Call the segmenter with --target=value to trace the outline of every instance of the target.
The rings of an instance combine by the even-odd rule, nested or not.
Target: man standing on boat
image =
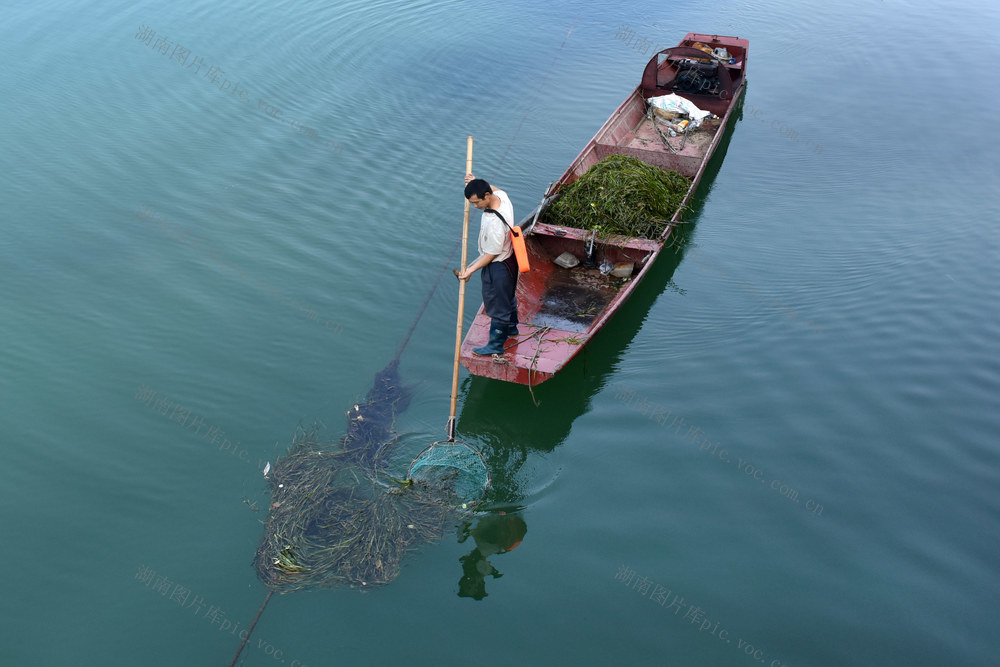
[[[478,270],[482,269],[481,279],[484,308],[491,321],[489,340],[485,346],[473,349],[474,353],[481,356],[504,353],[504,343],[508,337],[517,335],[518,314],[515,292],[518,274],[518,269],[510,237],[510,227],[513,223],[513,207],[508,195],[502,190],[493,188],[485,181],[467,173],[466,178],[465,196],[473,206],[483,211],[478,242],[479,257],[459,276],[459,280],[467,280]]]

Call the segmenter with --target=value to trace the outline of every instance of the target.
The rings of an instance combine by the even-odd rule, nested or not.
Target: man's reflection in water
[[[481,516],[473,528],[469,522],[464,522],[459,531],[459,543],[464,543],[471,533],[476,546],[469,554],[459,559],[462,564],[463,575],[459,581],[459,596],[480,600],[487,596],[485,581],[487,574],[497,579],[503,575],[487,560],[490,556],[511,551],[521,543],[527,531],[526,523],[519,515],[499,513]]]

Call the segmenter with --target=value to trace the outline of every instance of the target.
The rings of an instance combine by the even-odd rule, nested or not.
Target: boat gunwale
[[[745,89],[749,42],[736,37],[688,33],[678,46],[683,46],[685,42],[710,37],[712,42],[742,47],[743,55],[740,65],[740,77],[712,139],[707,145],[685,195],[663,232],[655,239],[618,235],[601,239],[600,244],[647,251],[636,274],[622,286],[620,290],[581,333],[552,329],[558,334],[571,335],[582,341],[574,346],[571,353],[560,360],[551,372],[517,366],[500,354],[506,365],[516,367],[515,376],[526,375],[527,381],[523,382],[519,379],[507,380],[534,387],[551,378],[568,364],[632,294],[638,285],[648,273],[682,217],[699,186],[702,178],[725,133],[733,113]],[[545,197],[520,223],[521,228],[530,230],[525,236],[530,239],[534,235],[584,242],[592,235],[589,230],[545,223],[540,219],[546,208],[561,195],[560,190],[574,179],[575,168],[601,144],[612,150],[618,145],[602,144],[598,141],[630,111],[629,105],[646,104],[641,78],[640,83],[626,96],[572,161],[557,181],[550,185]],[[474,374],[501,380],[496,374],[476,373],[470,366],[469,362],[493,369],[498,362],[487,357],[470,356],[465,352],[466,344],[471,348],[470,335],[481,318],[488,319],[481,304],[473,322],[463,341],[461,359],[466,368]],[[670,48],[652,55],[652,61]],[[642,118],[632,132],[643,123]],[[677,93],[687,100],[688,95]],[[667,153],[666,149],[654,152]],[[547,340],[540,339],[538,345]]]

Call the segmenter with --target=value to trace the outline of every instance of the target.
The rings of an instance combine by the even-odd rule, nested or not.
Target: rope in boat
[[[537,370],[537,360],[541,350],[541,345],[543,341],[543,336],[552,329],[548,326],[544,326],[532,333],[531,338],[535,338],[537,342],[536,349],[529,366],[529,373],[528,384],[530,396],[536,408],[540,405],[533,393],[533,375]]]
[[[451,263],[454,255],[461,245],[461,239],[459,239],[453,247],[446,262],[442,267],[430,291],[422,305],[414,321],[408,331],[401,345],[397,351],[394,360],[398,361],[410,338],[439,284],[442,276],[447,268]]]
[[[650,121],[652,126],[660,138],[662,143],[668,150],[674,154],[679,154],[679,152],[683,150],[688,134],[686,131],[684,134],[679,149],[674,149],[672,145],[669,142],[669,138],[660,128],[656,121],[656,118],[651,106],[647,110],[646,116]]]
[[[533,393],[533,383],[534,373],[537,372],[537,363],[538,357],[541,351],[541,344],[546,341],[553,342],[557,342],[561,339],[543,339],[544,335],[551,331],[553,327],[547,326],[537,326],[534,331],[525,338],[521,339],[519,335],[510,337],[515,339],[513,345],[505,345],[505,351],[515,346],[528,340],[535,339],[537,342],[535,351],[528,368],[528,386],[532,401],[537,408],[541,404],[536,400]],[[503,363],[510,364],[502,354],[492,354],[493,363]],[[537,325],[525,325],[528,326],[535,326]]]

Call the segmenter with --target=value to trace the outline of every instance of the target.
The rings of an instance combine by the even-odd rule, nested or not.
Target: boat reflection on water
[[[506,553],[517,547],[525,537],[528,526],[521,515],[498,512],[481,516],[474,525],[467,521],[460,526],[458,541],[463,544],[471,535],[475,545],[470,553],[460,558],[463,574],[459,581],[459,597],[470,597],[479,601],[486,596],[486,576],[497,578],[503,576],[488,559],[493,555]]]
[[[678,228],[675,239],[676,251],[662,252],[645,280],[638,285],[632,297],[570,363],[554,377],[531,391],[525,386],[471,375],[465,378],[462,388],[463,404],[458,417],[457,430],[466,442],[475,443],[487,461],[492,477],[492,490],[477,519],[460,525],[458,541],[463,544],[471,535],[476,546],[470,553],[460,558],[462,569],[458,595],[479,600],[487,596],[486,577],[499,578],[502,574],[489,558],[509,552],[521,543],[527,533],[526,513],[532,502],[533,489],[548,486],[552,480],[532,480],[523,470],[534,452],[551,452],[569,437],[574,420],[588,411],[593,396],[606,386],[656,300],[666,288],[683,258],[686,243],[693,231],[693,223]],[[731,122],[705,173],[692,204],[690,220],[697,219],[727,152],[736,122]],[[735,121],[741,120],[742,96],[734,112]]]

